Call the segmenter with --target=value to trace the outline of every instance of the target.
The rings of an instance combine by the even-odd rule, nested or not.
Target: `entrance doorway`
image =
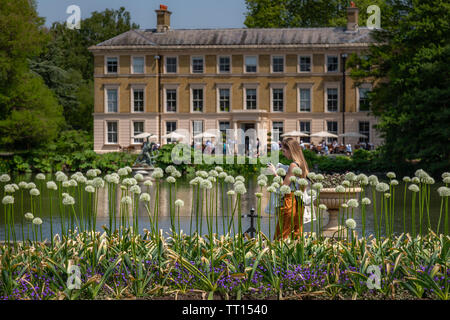
[[[256,126],[255,123],[242,123],[241,126],[241,128],[244,132],[244,139],[245,151],[245,155],[250,155],[250,151],[252,151],[252,155],[254,152],[256,155],[256,146],[257,142],[255,141],[251,141],[249,135],[245,136],[246,131],[252,129],[256,130]],[[256,141],[256,136],[255,139]]]

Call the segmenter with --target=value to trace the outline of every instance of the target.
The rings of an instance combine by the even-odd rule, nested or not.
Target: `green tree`
[[[352,76],[358,83],[370,78],[375,85],[370,96],[371,112],[379,118],[377,127],[385,141],[382,149],[385,158],[400,167],[407,164],[406,160],[420,159],[419,166],[435,174],[441,173],[450,168],[450,128],[447,123],[450,118],[450,22],[450,2],[442,0],[413,0],[412,5],[395,24],[373,34],[379,44],[372,46],[364,58],[354,55],[349,58],[348,66],[352,68]]]
[[[345,27],[347,22],[347,17],[346,8],[350,6],[350,1],[346,0],[246,0],[247,11],[246,16],[245,25],[250,28],[262,28],[315,27]],[[356,0],[354,1],[359,10],[359,26],[365,27],[368,16],[367,9],[370,5],[379,5],[381,12],[381,27],[395,24],[404,10],[410,7],[410,0]]]
[[[35,2],[26,0],[0,0],[0,60],[0,146],[10,149],[26,149],[46,142],[56,137],[58,130],[63,123],[62,110],[52,93],[45,85],[41,78],[29,73],[29,59],[40,53],[42,49],[47,42],[48,38],[43,27],[44,20],[37,15]]]

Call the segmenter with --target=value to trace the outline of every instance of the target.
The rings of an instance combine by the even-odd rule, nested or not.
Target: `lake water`
[[[42,205],[41,216],[37,215],[43,220],[42,230],[44,238],[50,238],[50,202],[52,206],[53,233],[60,233],[61,227],[58,199],[50,196],[44,182],[36,180],[34,176],[19,176],[12,178],[16,184],[20,181],[34,182],[40,190]],[[195,221],[191,222],[192,209],[196,199],[193,189],[186,179],[178,180],[176,198],[184,201],[184,206],[180,210],[180,226],[184,233],[189,233],[189,229],[195,230]],[[15,193],[14,216],[16,235],[21,240],[22,226],[23,220],[25,228],[25,234],[30,223],[24,219],[24,213],[30,212],[30,201],[29,190],[25,190],[22,201],[21,189]],[[165,232],[170,232],[170,209],[168,184],[164,183],[161,187],[159,225]],[[242,214],[248,214],[253,207],[256,211],[257,200],[254,194],[261,191],[256,182],[256,176],[246,178],[247,193],[242,198]],[[403,182],[396,187],[395,198],[394,232],[399,233],[403,232],[403,194],[404,186]],[[107,188],[99,190],[98,198],[97,230],[102,231],[102,225],[109,225]],[[276,221],[274,216],[265,213],[264,209],[268,202],[269,194],[263,190],[262,204],[261,229],[268,236],[270,227],[270,236],[273,237]],[[443,184],[434,184],[431,189],[430,221],[434,232],[438,223],[441,201],[436,189]],[[225,202],[223,207],[219,190],[219,197],[218,195],[217,224],[215,218],[216,214],[214,210],[213,231],[223,235],[223,222],[222,206],[226,214],[228,210],[228,204],[226,190],[223,190]],[[365,196],[372,200],[372,204],[366,207],[366,234],[372,234],[374,230],[373,207],[372,191],[369,187],[366,191]],[[143,203],[139,205],[139,231],[150,228],[148,215]],[[411,192],[408,191],[406,205],[406,222],[407,230],[410,231],[411,225]],[[4,240],[5,232],[5,225],[4,206],[0,202],[0,240]],[[356,232],[361,235],[362,222],[361,205],[354,212],[354,219],[357,224]],[[251,224],[251,217],[242,217],[242,231],[247,230]],[[150,207],[153,212],[155,197],[155,188],[151,186],[151,202]],[[419,229],[418,201],[416,207],[416,233]],[[202,234],[208,233],[205,217],[202,224]],[[427,214],[426,208],[423,217],[423,231],[427,225]],[[444,215],[443,211],[440,226],[440,232],[443,232]],[[80,205],[80,199],[75,195],[76,207]],[[304,232],[310,230],[309,224],[305,226]],[[380,203],[378,199],[377,204],[378,216]],[[142,191],[147,192],[146,188],[141,184]],[[118,190],[117,205],[120,198]],[[86,204],[86,192],[83,200]],[[237,228],[237,217],[235,217],[235,223]],[[255,228],[257,223],[255,218],[254,223]],[[217,199],[213,199],[214,206]],[[225,219],[229,219],[229,217],[225,215]]]

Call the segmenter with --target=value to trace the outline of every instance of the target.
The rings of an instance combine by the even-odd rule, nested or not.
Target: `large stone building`
[[[131,30],[90,48],[94,56],[95,70],[94,150],[99,153],[114,151],[133,145],[140,146],[141,140],[132,138],[140,132],[149,132],[161,136],[178,129],[186,129],[192,136],[209,129],[255,129],[260,132],[266,131],[283,133],[294,130],[310,133],[326,131],[338,134],[345,132],[359,132],[369,137],[365,141],[378,145],[382,142],[373,127],[376,119],[368,115],[366,95],[371,88],[369,82],[356,88],[348,73],[344,76],[343,64],[347,55],[364,51],[372,41],[369,29],[358,27],[358,8],[347,8],[348,20],[347,28],[231,29],[204,29],[174,30],[170,28],[170,11],[162,5],[157,11],[157,29],[145,30]],[[345,143],[356,143],[359,138],[346,138]],[[323,138],[303,138],[307,141],[318,142]]]

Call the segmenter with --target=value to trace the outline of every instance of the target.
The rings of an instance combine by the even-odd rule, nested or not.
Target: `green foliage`
[[[247,11],[246,16],[245,25],[250,28],[282,28],[305,27],[345,27],[347,22],[347,13],[346,9],[349,5],[349,1],[345,0],[307,0],[303,1],[293,0],[246,0]],[[411,1],[397,0],[360,0],[355,2],[359,10],[359,26],[366,26],[366,22],[369,16],[366,9],[371,5],[376,5],[380,7],[381,13],[381,27],[395,24],[404,10],[409,7]]]
[[[366,61],[355,55],[350,58],[347,65],[352,68],[352,77],[359,83],[372,76],[375,86],[370,96],[371,112],[379,118],[377,127],[386,143],[381,150],[385,159],[400,168],[410,165],[410,160],[417,160],[420,167],[426,168],[433,176],[450,169],[450,147],[448,140],[450,129],[448,122],[450,115],[449,103],[450,99],[450,66],[448,62],[450,58],[450,5],[447,1],[433,0],[425,1],[412,1],[413,5],[396,24],[374,33],[375,38],[383,45],[372,46],[366,56]]]

